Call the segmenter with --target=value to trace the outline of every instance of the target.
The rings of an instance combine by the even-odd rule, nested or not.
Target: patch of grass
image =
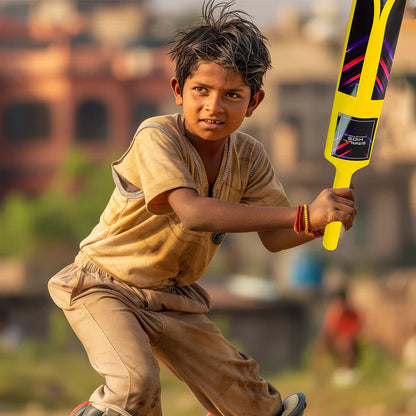
[[[65,409],[67,413],[78,404],[88,399],[89,395],[103,382],[102,378],[93,371],[84,353],[77,351],[68,352],[67,350],[53,351],[47,346],[37,341],[27,341],[19,350],[13,351],[0,350],[0,366],[1,370],[0,383],[0,400],[1,408],[11,411],[22,411],[26,409],[30,409],[35,405],[49,411]],[[199,415],[207,415],[205,411],[182,382],[181,382],[166,369],[161,366],[162,400],[163,413],[168,416]]]
[[[399,360],[380,349],[370,345],[363,345],[361,359],[359,365],[360,378],[356,384],[342,386],[334,384],[332,377],[334,368],[330,364],[324,373],[318,373],[313,370],[311,365],[306,365],[304,369],[292,370],[272,377],[271,382],[279,389],[283,396],[299,391],[305,393],[308,403],[308,415],[328,415],[335,416],[373,414],[382,415],[416,415],[408,412],[409,405],[416,396],[416,391],[406,391],[401,386],[400,379],[401,369]]]
[[[176,377],[165,368],[161,367],[162,398],[162,405],[163,415],[170,416],[179,416],[190,415],[194,416],[207,415],[207,413],[192,394],[183,383],[179,381]]]
[[[87,360],[78,353],[53,353],[47,348],[36,342],[32,341],[25,343],[21,350],[9,352],[1,351],[0,356],[1,375],[0,380],[0,401],[3,406],[14,409],[19,409],[33,403],[41,403],[43,407],[48,409],[71,406],[80,401],[85,401],[87,392],[100,381],[98,376],[90,369]]]

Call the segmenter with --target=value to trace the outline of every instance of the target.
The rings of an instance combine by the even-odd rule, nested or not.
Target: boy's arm
[[[296,214],[296,208],[288,207],[253,206],[206,197],[200,197],[195,190],[187,188],[178,188],[169,192],[167,197],[169,204],[186,228],[196,231],[217,232],[258,232],[263,243],[268,250],[275,251],[305,243],[311,239],[302,233],[298,235],[293,230]],[[326,189],[309,205],[310,221],[310,231],[323,229],[330,221],[341,221],[347,230],[352,226],[356,212],[352,190],[343,188],[334,190]]]
[[[289,228],[293,226],[296,214],[296,209],[291,207],[274,207],[249,205],[227,201],[209,197],[201,197],[195,190],[188,188],[178,188],[169,192],[168,197],[169,204],[186,228],[195,231],[236,233],[241,232],[254,232],[271,230],[281,228]]]
[[[269,231],[257,232],[260,238],[264,247],[272,252],[276,252],[287,249],[292,248],[305,243],[313,240],[314,238],[309,236],[302,232],[298,234],[294,231],[292,226],[292,228]]]
[[[352,193],[352,188],[341,189],[326,189],[309,205],[310,225],[310,231],[316,231],[323,230],[328,223],[334,221],[337,215],[342,216],[346,218],[347,222],[343,223],[347,231],[351,227],[357,212],[354,204],[355,199]],[[270,251],[275,252],[297,246],[305,243],[314,239],[302,232],[298,234],[293,229],[283,229],[263,232],[259,232],[259,236],[264,246]],[[349,225],[349,220],[348,215],[345,217],[343,210],[351,216],[351,225]],[[327,217],[321,215],[327,211]]]

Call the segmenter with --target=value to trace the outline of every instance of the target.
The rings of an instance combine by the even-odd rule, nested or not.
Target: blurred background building
[[[161,25],[148,14],[145,1],[69,1],[64,0],[38,1],[18,1],[5,2],[0,9],[0,58],[2,63],[0,71],[0,112],[2,123],[0,138],[0,196],[17,189],[35,196],[49,187],[59,165],[72,147],[78,146],[99,159],[121,150],[130,139],[139,121],[164,109],[170,93],[166,85],[170,72],[165,48],[161,46],[165,39],[153,34],[155,25]]]

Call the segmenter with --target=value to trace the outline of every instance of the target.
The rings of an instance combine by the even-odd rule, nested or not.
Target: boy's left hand
[[[312,231],[316,231],[323,230],[330,222],[339,221],[343,224],[346,230],[349,230],[352,226],[355,218],[357,214],[357,210],[355,206],[355,198],[353,194],[352,188],[339,188],[337,189],[324,189],[314,201],[309,206],[309,217],[310,223],[308,228]]]

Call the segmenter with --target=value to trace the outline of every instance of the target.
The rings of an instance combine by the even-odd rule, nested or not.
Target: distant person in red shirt
[[[361,321],[358,313],[350,304],[345,290],[341,290],[335,294],[334,298],[329,306],[324,319],[322,331],[319,342],[320,350],[325,354],[329,354],[334,357],[337,368],[334,374],[334,383],[339,384],[350,384],[356,382],[358,377],[358,372],[356,369],[359,352],[358,343],[358,338],[361,325]]]

